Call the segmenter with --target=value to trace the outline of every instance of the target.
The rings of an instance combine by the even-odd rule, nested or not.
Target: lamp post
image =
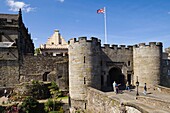
[[[136,96],[139,96],[138,89],[139,84],[138,79],[138,75],[137,77],[137,83],[136,81],[137,91]]]

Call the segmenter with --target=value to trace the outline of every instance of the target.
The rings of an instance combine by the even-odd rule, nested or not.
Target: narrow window
[[[102,66],[102,61],[101,59],[100,65]]]
[[[169,61],[168,60],[166,61],[167,65],[169,65]]]
[[[84,76],[84,84],[86,84],[86,80]]]
[[[54,42],[50,43],[53,45],[54,45]]]
[[[130,66],[130,61],[128,61],[128,66]]]
[[[168,70],[168,76],[170,76],[170,70]]]
[[[2,33],[0,33],[0,42],[2,42]]]
[[[85,55],[84,57],[84,64],[85,62]]]
[[[102,87],[104,83],[104,78],[105,77],[101,76],[101,83]]]
[[[85,104],[85,110],[86,108],[86,102]]]

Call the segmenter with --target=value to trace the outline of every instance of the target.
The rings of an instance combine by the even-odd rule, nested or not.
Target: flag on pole
[[[97,11],[98,14],[103,13],[105,13],[105,9],[103,8],[99,9]]]
[[[105,36],[105,44],[107,44],[107,33],[106,20],[106,7],[102,8],[97,10],[97,14],[104,14],[104,24]]]

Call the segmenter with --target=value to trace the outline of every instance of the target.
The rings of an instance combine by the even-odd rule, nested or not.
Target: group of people
[[[113,90],[117,95],[119,92],[119,86],[122,84],[117,84],[114,80],[113,85]],[[143,94],[146,95],[147,93],[147,89],[146,84],[145,82]],[[126,86],[126,90],[131,91],[129,83],[127,81]]]

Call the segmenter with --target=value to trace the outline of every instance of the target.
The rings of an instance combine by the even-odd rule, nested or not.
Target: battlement
[[[128,45],[126,48],[126,45],[116,45],[114,44],[110,46],[110,44],[104,44],[104,47],[101,48],[105,49],[108,48],[116,50],[118,49],[123,50],[127,49],[125,50],[132,50],[133,48],[133,46]]]
[[[91,37],[89,41],[87,38],[88,37],[78,37],[78,40],[75,38],[70,39],[68,42],[68,44],[72,44],[77,42],[81,43],[88,42],[101,43],[101,40],[97,38],[93,37]]]
[[[162,42],[149,42],[149,44],[143,43],[136,44],[132,47],[136,48],[147,47],[159,47],[157,46],[162,47]]]

